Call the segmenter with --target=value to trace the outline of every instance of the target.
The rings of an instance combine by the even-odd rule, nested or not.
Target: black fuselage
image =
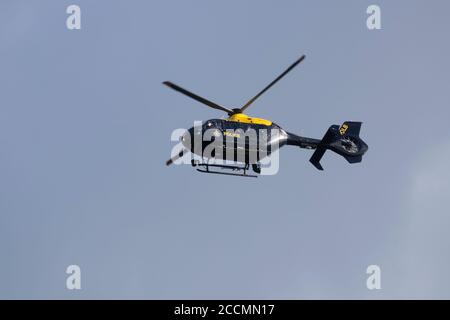
[[[210,119],[197,126],[192,127],[183,135],[182,139],[183,145],[193,153],[201,156],[205,158],[212,158],[223,159],[251,164],[259,162],[263,158],[285,145],[292,145],[309,149],[315,149],[321,140],[303,137],[287,132],[273,122],[270,125],[233,121],[225,119]]]

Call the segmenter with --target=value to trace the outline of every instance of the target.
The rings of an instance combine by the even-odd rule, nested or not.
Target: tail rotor
[[[326,150],[331,150],[342,156],[350,163],[357,163],[362,161],[362,157],[368,149],[367,145],[359,136],[361,126],[362,122],[355,122],[347,121],[340,126],[332,124],[318,145],[310,160],[310,161],[318,170],[324,170],[320,162]]]

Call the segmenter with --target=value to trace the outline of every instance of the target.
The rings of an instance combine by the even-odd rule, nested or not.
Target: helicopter
[[[182,150],[167,161],[165,165],[169,166],[189,152],[200,156],[202,161],[195,160],[192,156],[191,164],[201,172],[208,173],[255,177],[261,173],[261,160],[285,145],[289,145],[307,149],[315,150],[310,159],[311,163],[319,170],[324,170],[320,162],[326,150],[330,150],[342,156],[350,163],[358,163],[362,161],[362,157],[368,149],[368,145],[359,137],[362,122],[346,121],[341,125],[331,125],[326,132],[322,139],[317,139],[300,136],[285,130],[272,121],[255,117],[251,117],[244,113],[257,99],[305,59],[305,55],[303,55],[263,89],[239,108],[227,108],[195,94],[169,81],[162,82],[166,86],[195,100],[211,108],[225,112],[228,117],[223,119],[216,118],[205,121],[199,126],[195,126],[187,130],[180,139],[183,146]],[[233,165],[210,163],[210,159],[224,159],[223,153],[232,154],[225,159],[233,161]],[[218,142],[212,152],[204,154],[213,140]],[[212,132],[212,139],[201,139],[199,143],[193,143],[203,136],[208,132]],[[255,174],[248,174],[250,166]],[[257,133],[252,135],[245,135],[250,131]],[[239,158],[238,153],[244,155]]]

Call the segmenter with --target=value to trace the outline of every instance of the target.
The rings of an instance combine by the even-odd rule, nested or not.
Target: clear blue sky
[[[5,1],[0,2],[0,298],[309,298],[450,298],[450,223],[448,199],[450,192],[450,162],[449,99],[450,45],[448,40],[450,3],[446,1],[197,1]],[[311,152],[287,146],[281,153],[281,167],[278,175],[251,179],[198,174],[188,166],[164,167],[173,145],[169,138],[173,129],[193,126],[193,121],[223,116],[161,85],[162,80],[171,80],[224,105],[234,107],[244,103],[301,54],[308,56],[304,62],[247,110],[250,115],[271,119],[290,132],[320,138],[329,126],[347,120],[364,121],[361,136],[371,147],[360,165],[350,165],[337,155],[328,152],[322,161],[326,171],[320,173],[308,162]],[[65,287],[67,265],[78,264],[82,270],[82,291],[68,291]],[[76,3],[82,9],[82,30],[66,30],[66,6]],[[369,31],[366,26],[366,6],[375,3],[381,6],[382,30]],[[366,268],[373,263],[382,267],[382,290],[366,290]]]

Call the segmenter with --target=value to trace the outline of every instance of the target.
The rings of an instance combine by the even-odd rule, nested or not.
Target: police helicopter
[[[202,161],[191,159],[192,166],[198,166],[197,171],[209,173],[256,177],[256,175],[248,174],[250,167],[257,174],[261,173],[261,160],[283,146],[288,145],[315,150],[310,159],[311,163],[319,170],[324,170],[320,162],[326,150],[331,150],[342,156],[350,163],[356,163],[361,162],[363,154],[368,150],[368,146],[359,136],[362,122],[347,121],[340,125],[331,125],[322,139],[303,137],[286,131],[272,121],[248,116],[244,112],[251,105],[264,93],[305,59],[304,54],[262,90],[239,108],[228,108],[201,97],[169,81],[163,82],[163,84],[211,108],[225,112],[229,117],[222,119],[211,119],[204,122],[199,126],[195,126],[186,131],[180,139],[184,147],[181,151],[166,162],[168,166],[188,153],[199,155]],[[233,165],[221,163],[209,163],[213,159],[224,159],[233,161]],[[205,153],[208,146],[214,142],[218,142],[210,153]],[[211,139],[201,139],[208,131]],[[249,135],[249,131],[257,133]]]

